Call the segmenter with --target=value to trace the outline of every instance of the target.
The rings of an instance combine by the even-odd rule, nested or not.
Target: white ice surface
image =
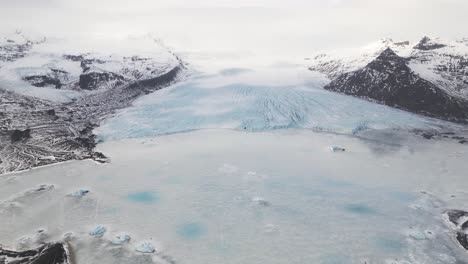
[[[466,253],[455,241],[453,232],[445,223],[441,213],[447,208],[463,208],[467,200],[466,162],[467,148],[461,144],[442,141],[429,141],[404,134],[394,144],[388,145],[347,136],[292,129],[253,133],[228,130],[206,130],[160,137],[106,142],[98,148],[112,158],[111,164],[102,165],[89,161],[76,161],[0,177],[0,244],[14,248],[22,237],[26,246],[33,247],[38,228],[48,231],[46,241],[53,241],[67,236],[78,263],[151,263],[152,258],[160,264],[170,259],[178,263],[202,264],[209,263],[239,264],[328,263],[456,263],[467,262]],[[139,253],[134,250],[145,240],[158,249],[154,254]],[[83,185],[93,191],[78,200],[67,195]],[[114,245],[111,241],[123,231],[132,237],[129,243]],[[36,195],[27,191],[42,184],[55,184],[53,188]],[[107,230],[101,238],[89,236],[89,231],[99,225],[105,226]],[[330,152],[327,147],[334,144],[345,147],[347,151],[339,154]]]

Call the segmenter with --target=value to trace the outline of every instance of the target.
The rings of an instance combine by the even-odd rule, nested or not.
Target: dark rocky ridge
[[[367,99],[371,99],[383,104],[412,112],[455,122],[468,123],[468,101],[451,95],[430,82],[422,78],[413,72],[407,65],[407,59],[400,57],[392,49],[388,48],[379,55],[379,56],[364,67],[355,71],[342,74],[325,86],[325,89]]]
[[[23,251],[19,252],[0,248],[0,264],[69,264],[71,263],[67,245],[63,243],[49,243],[35,249]]]
[[[449,222],[453,224],[456,230],[456,238],[460,245],[467,250],[468,250],[468,212],[461,210],[450,210],[446,212],[448,217]]]
[[[428,37],[426,36],[422,38],[418,44],[414,46],[414,49],[424,50],[426,50],[424,51],[437,49],[442,48],[447,46],[444,44],[439,43],[435,42]]]
[[[61,83],[59,79],[46,75],[31,75],[33,76],[28,76],[24,77],[24,80],[28,81],[30,83],[34,86],[38,87],[53,86],[58,89],[60,89],[61,88],[63,84]]]
[[[80,75],[79,80],[79,86],[81,89],[88,90],[95,90],[99,87],[101,83],[106,82],[115,81],[115,85],[119,85],[123,84],[125,78],[121,76],[114,73],[108,72],[88,72]]]

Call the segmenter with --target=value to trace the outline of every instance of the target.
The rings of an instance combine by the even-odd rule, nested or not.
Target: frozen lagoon
[[[11,247],[32,245],[38,241],[53,241],[62,239],[66,233],[77,263],[149,263],[153,260],[160,263],[299,263],[464,263],[468,260],[466,252],[457,242],[443,215],[444,210],[451,208],[465,209],[468,185],[465,176],[468,166],[466,162],[467,150],[466,145],[445,141],[430,141],[401,132],[393,145],[350,136],[299,129],[280,130],[252,133],[220,129],[197,131],[151,138],[127,139],[99,144],[99,149],[111,157],[112,162],[103,166],[90,161],[75,161],[0,177],[0,244]],[[134,248],[143,241],[148,241],[156,247],[156,254],[135,253]],[[122,231],[131,236],[130,243],[115,246],[109,242]],[[93,237],[88,234],[98,225],[106,227],[103,237]],[[42,184],[54,186],[39,194],[26,191]],[[345,146],[347,152],[330,152],[329,145]],[[80,197],[68,196],[81,189],[91,191]],[[41,236],[34,233],[39,229],[45,230]]]

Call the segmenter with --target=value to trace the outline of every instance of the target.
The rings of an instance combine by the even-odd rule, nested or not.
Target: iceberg
[[[331,152],[342,152],[346,151],[346,149],[338,146],[330,146],[329,148]]]
[[[89,234],[92,236],[97,237],[102,237],[105,232],[106,232],[106,228],[100,225],[96,226],[92,231],[91,230]]]
[[[89,190],[85,189],[81,189],[77,191],[70,194],[69,195],[69,196],[74,197],[75,197],[79,198],[84,196],[90,192]]]
[[[156,250],[154,246],[149,242],[148,241],[144,241],[140,243],[135,247],[135,249],[137,252],[146,253],[152,253],[156,252]]]
[[[119,233],[121,234],[117,234],[112,240],[111,243],[117,245],[123,244],[129,242],[130,240],[130,236],[128,234],[124,233]]]

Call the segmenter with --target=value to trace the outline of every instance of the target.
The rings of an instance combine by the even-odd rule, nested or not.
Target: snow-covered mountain
[[[57,39],[41,37],[28,37],[20,32],[0,38],[0,173],[18,170],[73,159],[91,158],[102,161],[105,156],[94,151],[95,137],[91,130],[117,109],[129,106],[136,98],[167,86],[179,80],[185,66],[178,57],[152,37],[130,38],[119,40],[106,40],[90,38],[85,40]]]
[[[308,69],[323,73],[332,81],[325,89],[353,95],[373,99],[379,102],[411,111],[454,121],[466,122],[468,115],[467,109],[468,89],[468,40],[449,41],[424,37],[414,44],[409,41],[396,42],[390,39],[384,39],[360,49],[349,50],[327,54],[320,54],[314,57]],[[414,88],[407,85],[417,83],[425,92],[410,90]],[[399,93],[400,98],[398,103],[394,100],[396,91],[403,92],[407,94]],[[429,108],[421,107],[426,104]]]
[[[0,85],[2,89],[51,100],[69,101],[70,99],[93,93],[93,91],[111,89],[126,83],[136,82],[156,77],[170,70],[179,64],[178,58],[151,36],[135,37],[116,40],[93,38],[83,40],[59,39],[40,37],[30,37],[20,32],[0,37]]]

